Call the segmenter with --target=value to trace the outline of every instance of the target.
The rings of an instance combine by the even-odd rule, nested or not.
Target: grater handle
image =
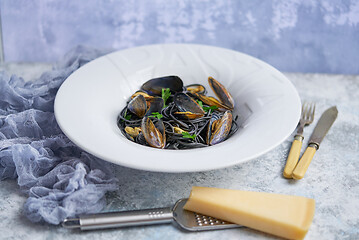
[[[157,224],[171,223],[173,219],[173,213],[171,208],[157,208],[155,209],[150,209],[116,212],[100,213],[96,214],[86,215],[81,216],[78,218],[68,218],[63,221],[62,226],[66,228],[79,228],[82,230],[90,230],[121,227],[150,225]]]

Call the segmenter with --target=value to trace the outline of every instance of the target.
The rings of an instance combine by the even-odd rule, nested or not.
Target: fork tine
[[[303,102],[301,115],[302,119],[304,117],[308,107],[308,102]]]
[[[308,121],[311,121],[313,117],[315,105],[316,104],[312,103],[310,104],[310,108],[308,112]]]
[[[308,108],[306,110],[304,118],[306,122],[305,124],[310,124],[314,119],[315,107],[315,103],[310,103]]]
[[[310,114],[310,120],[308,121],[313,122],[315,110],[315,103],[312,103],[312,110]]]

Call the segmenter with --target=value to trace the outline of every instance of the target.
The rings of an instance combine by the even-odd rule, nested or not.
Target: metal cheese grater
[[[220,229],[236,228],[242,226],[235,224],[226,222],[218,219],[188,211],[183,209],[187,199],[179,199],[173,207],[129,211],[119,212],[113,212],[94,214],[81,216],[78,218],[66,218],[61,225],[66,228],[79,228],[82,230],[91,230],[100,229],[121,227],[138,226],[169,223],[176,222],[180,227],[189,231],[217,230]]]

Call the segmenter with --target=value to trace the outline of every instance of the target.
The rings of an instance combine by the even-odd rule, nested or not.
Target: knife
[[[292,178],[298,180],[303,178],[313,158],[315,153],[319,148],[319,146],[325,136],[337,117],[338,113],[336,106],[335,106],[328,109],[323,113],[318,122],[309,140],[308,146],[296,167],[295,168],[292,174]]]

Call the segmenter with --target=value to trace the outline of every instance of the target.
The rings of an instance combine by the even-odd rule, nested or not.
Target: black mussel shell
[[[129,111],[135,114],[140,118],[142,118],[145,114],[147,110],[147,106],[146,101],[143,95],[138,95],[129,102],[127,107]]]
[[[213,91],[220,101],[222,103],[226,106],[229,108],[227,109],[233,110],[234,106],[234,102],[233,98],[226,88],[219,82],[213,78],[209,76],[208,81],[208,82]]]
[[[149,106],[149,107],[146,113],[146,116],[150,116],[152,113],[156,112],[161,113],[161,111],[164,105],[164,102],[162,98],[160,97],[153,97],[153,98],[147,101],[147,103]]]
[[[210,137],[209,144],[210,145],[214,145],[219,143],[225,140],[227,137],[230,131],[232,124],[232,115],[231,111],[226,111],[220,120],[216,120],[218,121],[215,126],[213,130],[212,128],[212,133]]]
[[[160,120],[154,124],[150,118],[151,117],[144,117],[142,120],[141,125],[142,133],[145,138],[146,142],[152,147],[159,148],[164,148],[166,143],[166,139],[163,122]]]
[[[172,93],[179,92],[183,90],[183,81],[177,76],[166,76],[164,77],[154,78],[144,83],[141,87],[141,89],[151,95],[156,95],[161,96],[162,94],[162,89],[165,88],[169,88]]]
[[[191,97],[188,95],[182,92],[178,92],[180,93],[176,93],[174,97],[174,102],[180,112],[189,112],[199,114],[203,116],[205,113],[201,106]]]

